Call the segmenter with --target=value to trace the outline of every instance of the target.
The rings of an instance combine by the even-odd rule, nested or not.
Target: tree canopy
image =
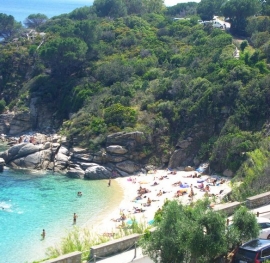
[[[227,228],[226,221],[226,216],[212,210],[209,206],[209,200],[205,199],[197,202],[191,206],[185,206],[175,201],[168,201],[163,207],[162,212],[157,213],[162,215],[157,221],[155,230],[150,233],[146,233],[142,242],[143,251],[147,253],[154,262],[170,262],[174,263],[189,262],[195,262],[212,263],[218,257],[225,255],[230,250],[232,245],[237,245],[237,242],[245,241],[249,238],[257,237],[259,233],[259,227],[257,223],[255,214],[249,213],[247,209],[242,207],[234,214],[232,227]]]
[[[29,28],[34,28],[34,29],[43,24],[48,20],[48,17],[46,15],[38,13],[39,14],[32,14],[27,17],[24,22],[24,25]]]
[[[14,17],[10,15],[5,15],[7,14],[0,13],[0,37],[5,39],[6,40],[7,40],[14,36],[21,28],[21,23],[15,21]]]
[[[257,14],[260,10],[261,9],[261,5],[259,1],[255,0],[230,0],[225,3],[222,7],[222,11],[225,17],[229,17],[231,22],[231,29],[233,33],[244,34],[245,34],[245,28],[247,24],[247,17]]]

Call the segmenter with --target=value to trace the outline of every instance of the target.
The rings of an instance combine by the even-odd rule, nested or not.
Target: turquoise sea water
[[[15,20],[23,22],[30,14],[34,14],[41,13],[46,15],[50,18],[61,14],[68,13],[72,11],[77,8],[85,6],[91,6],[94,0],[45,0],[47,1],[41,0],[0,0],[0,13],[3,13],[14,16]]]
[[[78,216],[76,225],[81,228],[87,223],[96,222],[99,216],[116,208],[120,201],[119,198],[121,195],[119,187],[113,183],[111,187],[107,187],[107,180],[95,181],[90,181],[75,179],[70,179],[62,175],[57,175],[43,172],[15,171],[6,169],[0,176],[0,263],[21,263],[44,259],[46,248],[58,243],[73,227],[73,213],[77,213]],[[45,240],[41,240],[42,229],[46,230],[46,236]],[[79,190],[84,194],[80,197],[76,196]]]

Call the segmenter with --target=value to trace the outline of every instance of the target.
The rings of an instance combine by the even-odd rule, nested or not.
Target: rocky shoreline
[[[143,167],[139,162],[143,157],[141,153],[141,148],[145,141],[143,133],[137,131],[128,133],[123,132],[107,135],[106,146],[107,147],[97,152],[90,152],[86,149],[75,147],[69,147],[65,137],[56,134],[48,135],[39,133],[31,134],[31,136],[26,134],[20,137],[21,139],[14,137],[9,137],[2,134],[2,140],[7,142],[10,148],[3,152],[0,152],[0,166],[7,166],[16,169],[26,169],[49,170],[64,174],[69,177],[74,178],[94,180],[128,176],[142,171]],[[33,137],[33,141],[28,139]]]

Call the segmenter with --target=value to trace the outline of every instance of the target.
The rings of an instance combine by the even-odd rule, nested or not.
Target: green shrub
[[[1,99],[3,100],[0,100],[0,113],[3,113],[5,109],[6,105],[6,104],[5,100]]]

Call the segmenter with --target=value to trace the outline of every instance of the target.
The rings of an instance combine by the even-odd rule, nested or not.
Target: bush
[[[3,100],[0,100],[0,113],[3,113],[5,109],[6,105],[6,104],[5,100],[1,99]]]

